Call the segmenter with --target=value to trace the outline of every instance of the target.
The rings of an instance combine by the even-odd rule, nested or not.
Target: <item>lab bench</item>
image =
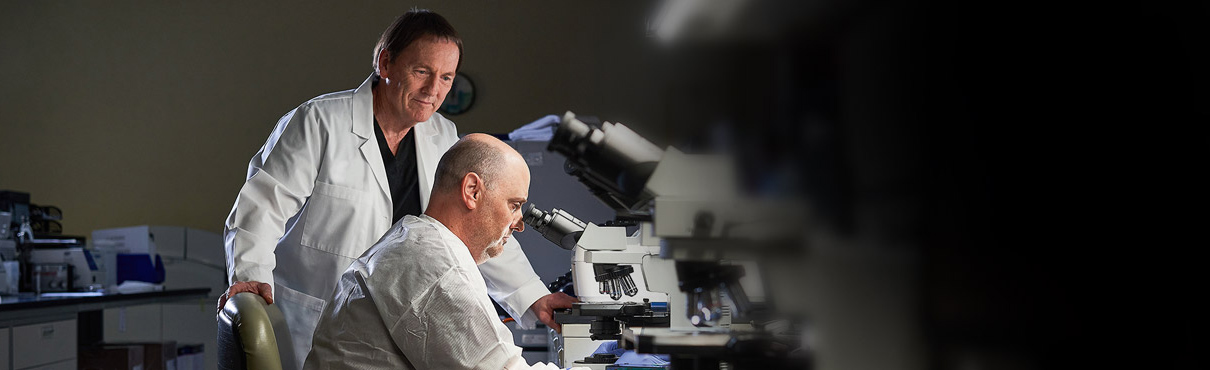
[[[209,295],[210,288],[196,288],[129,294],[95,295],[39,295],[31,293],[0,297],[0,370],[53,369],[77,369],[77,348],[81,345],[89,345],[105,342],[124,342],[178,340],[170,327],[185,322],[195,322],[200,326],[214,325],[214,301]],[[192,333],[199,338],[213,339],[217,333],[212,330],[208,333]],[[187,340],[205,341],[192,338],[181,338]],[[127,315],[128,309],[135,314]]]

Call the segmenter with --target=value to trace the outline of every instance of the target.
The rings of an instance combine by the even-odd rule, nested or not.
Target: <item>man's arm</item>
[[[561,309],[571,308],[573,303],[578,302],[578,299],[561,292],[544,295],[531,305],[526,315],[534,315],[536,319],[542,322],[546,325],[556,330],[556,332],[561,333],[561,324],[554,321],[554,310]]]
[[[220,310],[227,297],[240,292],[254,292],[264,297],[266,301],[272,303],[273,270],[277,264],[274,252],[277,243],[284,233],[286,220],[298,213],[312,192],[326,138],[317,121],[316,112],[308,102],[282,117],[266,142],[249,163],[248,176],[224,225],[224,240],[227,262],[228,278],[233,284],[219,301]]]

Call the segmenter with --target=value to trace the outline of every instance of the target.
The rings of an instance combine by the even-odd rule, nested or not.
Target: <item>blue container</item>
[[[117,265],[117,283],[120,284],[127,280],[141,281],[156,284],[162,283],[165,279],[165,271],[160,257],[157,253],[154,258],[154,266],[147,254],[118,254],[116,259]]]

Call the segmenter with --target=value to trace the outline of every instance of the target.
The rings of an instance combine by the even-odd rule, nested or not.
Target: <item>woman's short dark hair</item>
[[[463,44],[456,31],[445,18],[434,12],[424,9],[413,9],[400,16],[383,32],[374,49],[373,66],[375,74],[379,72],[378,57],[382,50],[387,50],[390,60],[394,60],[399,54],[416,40],[425,36],[433,36],[456,43],[459,51],[459,57],[456,69],[459,68],[462,60]]]

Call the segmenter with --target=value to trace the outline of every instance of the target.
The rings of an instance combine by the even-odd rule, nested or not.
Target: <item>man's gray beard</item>
[[[500,254],[498,251],[495,255],[490,254],[493,249],[502,251],[503,247],[504,239],[503,235],[502,237],[496,240],[491,244],[484,250],[484,255],[490,258]]]
[[[493,258],[501,254],[503,250],[503,246],[505,242],[505,238],[509,237],[511,233],[505,232],[502,236],[494,241],[490,244],[483,250],[482,255],[485,261],[488,259]],[[494,255],[492,254],[493,248],[497,251]]]

